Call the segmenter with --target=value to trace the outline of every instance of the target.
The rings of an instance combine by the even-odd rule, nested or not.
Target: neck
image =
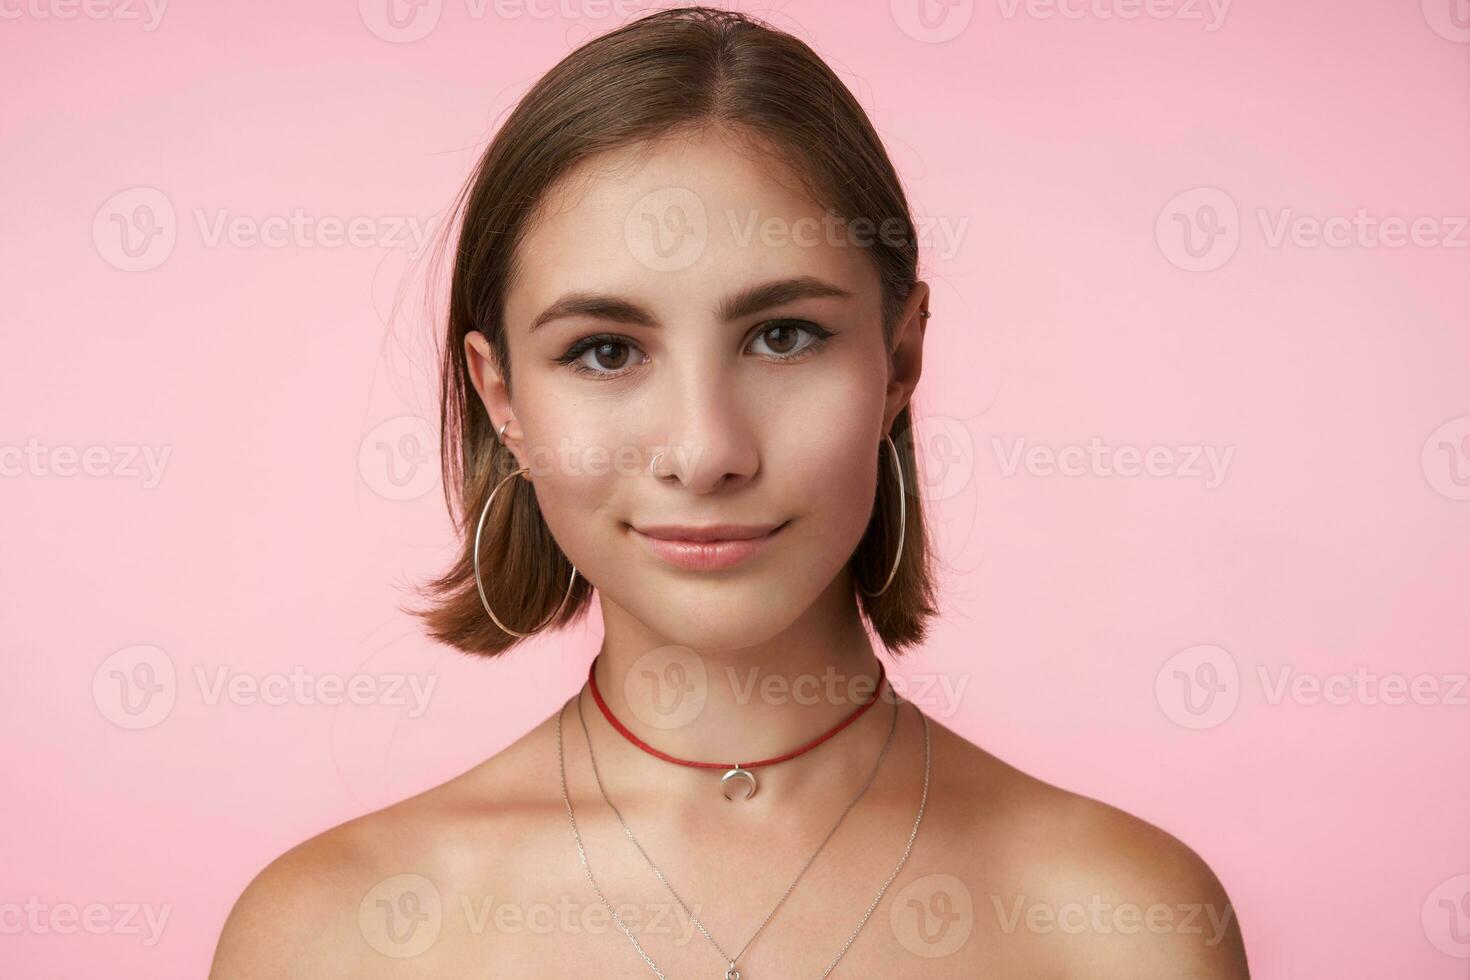
[[[715,652],[678,645],[651,632],[604,599],[605,638],[595,664],[595,679],[603,701],[615,719],[648,746],[680,759],[728,765],[786,754],[823,735],[876,697],[872,707],[828,740],[798,757],[753,770],[761,787],[751,800],[726,802],[718,785],[724,769],[688,767],[655,757],[629,741],[604,716],[587,689],[580,693],[582,711],[605,784],[616,784],[624,798],[647,793],[665,801],[682,798],[696,806],[738,807],[756,815],[774,801],[785,808],[796,798],[812,797],[865,780],[892,724],[892,696],[886,684],[879,690],[880,666],[843,576],[833,586],[787,630],[760,644]],[[573,705],[571,722],[580,727]]]

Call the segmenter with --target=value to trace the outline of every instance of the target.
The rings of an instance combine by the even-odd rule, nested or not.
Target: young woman
[[[738,14],[692,7],[652,14],[584,45],[540,79],[496,135],[467,187],[455,259],[442,381],[446,484],[458,494],[464,550],[421,611],[434,638],[488,656],[600,606],[606,632],[585,684],[556,712],[501,753],[443,785],[325,832],[281,856],[250,883],[227,921],[211,975],[218,980],[300,977],[1008,977],[1234,980],[1248,976],[1240,932],[1219,881],[1191,849],[1148,823],[1020,772],[928,718],[889,687],[869,635],[894,655],[920,642],[937,607],[909,428],[930,309],[908,204],[884,149],[852,94],[804,43]]]

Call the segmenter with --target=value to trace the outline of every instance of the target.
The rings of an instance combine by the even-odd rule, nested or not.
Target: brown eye
[[[767,350],[757,352],[778,360],[794,360],[814,351],[832,334],[818,325],[804,320],[786,320],[772,322],[754,336],[754,346],[764,346]]]
[[[624,366],[630,362],[630,352],[636,350],[636,345],[626,338],[609,334],[599,334],[582,338],[555,361],[567,366],[576,373],[590,377],[607,378],[622,376]]]
[[[763,337],[767,338],[767,346],[773,353],[782,354],[790,353],[795,347],[799,341],[800,329],[794,326],[782,324],[774,326],[763,332]]]
[[[611,371],[619,370],[628,359],[627,350],[627,345],[610,342],[600,344],[590,349],[595,361],[600,368]]]

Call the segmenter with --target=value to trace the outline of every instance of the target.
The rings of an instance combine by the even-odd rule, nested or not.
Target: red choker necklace
[[[600,693],[595,677],[596,664],[601,654],[589,666],[588,682],[594,700],[608,722],[631,743],[654,757],[683,766],[726,770],[720,781],[721,788],[727,800],[734,800],[730,790],[735,783],[744,782],[747,788],[743,798],[748,799],[754,796],[758,787],[753,769],[790,760],[815,748],[854,722],[877,702],[882,691],[886,676],[882,662],[878,661],[879,675],[873,696],[827,732],[792,751],[776,756],[747,763],[707,762],[682,759],[661,751],[642,741],[614,716]]]

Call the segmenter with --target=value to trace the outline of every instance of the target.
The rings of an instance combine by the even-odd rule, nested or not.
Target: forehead
[[[776,159],[716,129],[605,153],[567,175],[541,202],[518,253],[519,272],[507,295],[507,322],[523,329],[537,313],[567,291],[603,291],[635,297],[661,315],[709,315],[719,300],[745,284],[807,274],[833,282],[876,307],[880,295],[876,270],[865,248],[852,242],[846,223],[810,197],[796,175]]]

